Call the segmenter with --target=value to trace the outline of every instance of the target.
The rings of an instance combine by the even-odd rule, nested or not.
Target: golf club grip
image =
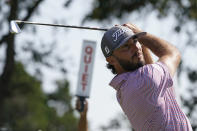
[[[85,111],[84,110],[84,105],[85,97],[79,97],[80,103],[80,107],[78,111],[81,112]]]

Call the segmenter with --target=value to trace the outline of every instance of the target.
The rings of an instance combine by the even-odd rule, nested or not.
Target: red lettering
[[[89,56],[85,55],[84,57],[84,61],[87,65],[88,64],[91,62],[91,56]]]
[[[85,52],[90,55],[91,53],[92,55],[93,50],[94,49],[90,46],[88,46],[85,48]]]
[[[88,74],[87,73],[83,73],[82,76],[82,87],[83,85],[82,90],[84,91],[86,88],[87,84],[87,80]]]
[[[87,84],[88,83],[82,83],[82,90],[85,91]]]
[[[89,68],[88,64],[90,64],[92,59],[91,54],[92,56],[93,50],[94,49],[90,46],[86,46],[85,49],[84,63],[85,65],[84,66],[83,73],[81,77],[82,79],[81,80],[82,90],[85,91],[88,83],[88,68],[89,70],[88,66]]]
[[[82,81],[87,81],[87,78],[88,74],[87,73],[83,73],[82,76]]]
[[[85,71],[87,74],[88,69],[88,65],[85,65]]]

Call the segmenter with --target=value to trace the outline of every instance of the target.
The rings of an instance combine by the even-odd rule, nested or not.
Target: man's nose
[[[138,42],[134,43],[134,47],[135,51],[138,51],[142,49],[141,44],[137,41]]]
[[[140,46],[139,42],[135,42],[137,43],[132,43],[131,50],[132,51],[137,51],[141,49],[141,44]]]
[[[131,54],[133,55],[137,53],[141,50],[141,46],[139,42],[135,42],[137,43],[132,43],[132,45],[130,49]]]
[[[137,49],[141,49],[141,44],[137,41],[135,44],[135,45]]]

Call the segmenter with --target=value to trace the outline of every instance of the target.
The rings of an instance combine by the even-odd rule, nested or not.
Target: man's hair
[[[115,70],[114,66],[108,63],[107,62],[106,66],[109,70],[110,69],[113,74],[117,74],[116,70]]]

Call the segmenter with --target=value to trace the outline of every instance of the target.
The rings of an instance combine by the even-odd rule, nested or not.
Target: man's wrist
[[[87,112],[83,112],[79,114],[83,117],[86,117],[87,116]]]
[[[142,45],[144,41],[149,40],[151,39],[152,35],[150,33],[146,32],[145,33],[145,34],[138,38],[138,40]]]

